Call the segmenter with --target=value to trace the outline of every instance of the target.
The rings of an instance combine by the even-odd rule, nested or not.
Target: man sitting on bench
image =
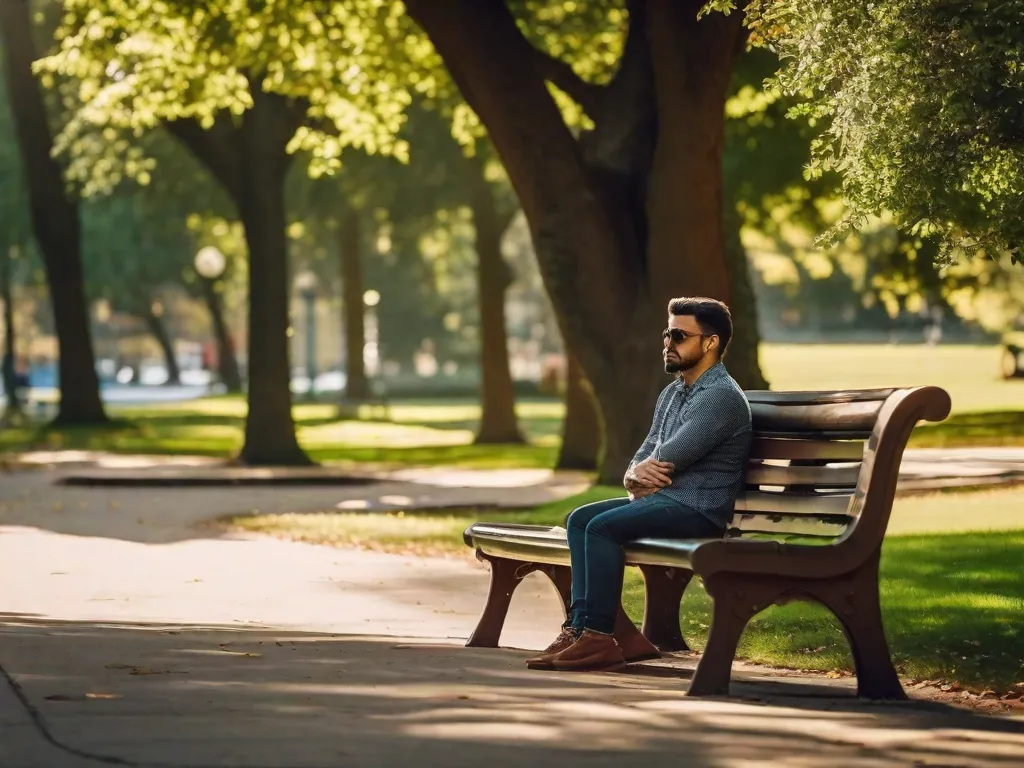
[[[567,521],[572,577],[572,600],[569,615],[556,640],[540,655],[527,661],[531,668],[582,671],[616,669],[633,660],[625,657],[613,634],[621,596],[624,571],[624,543],[646,537],[690,539],[722,537],[733,513],[734,502],[743,485],[751,444],[751,411],[743,391],[721,364],[734,329],[727,305],[711,298],[675,298],[668,304],[669,324],[663,335],[665,371],[677,377],[659,395],[651,428],[625,475],[624,484],[629,496],[588,504],[573,511]]]

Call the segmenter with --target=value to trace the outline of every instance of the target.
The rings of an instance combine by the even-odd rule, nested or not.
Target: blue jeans
[[[592,503],[576,509],[570,514],[566,527],[571,559],[572,585],[572,603],[565,626],[579,630],[586,629],[612,635],[621,597],[625,563],[623,545],[627,542],[640,538],[722,538],[725,530],[697,511],[657,493],[632,502],[627,498],[618,498]]]

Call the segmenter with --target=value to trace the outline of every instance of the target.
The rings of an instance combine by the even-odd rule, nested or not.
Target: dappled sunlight
[[[539,468],[514,468],[503,470],[478,471],[470,469],[461,469],[446,467],[436,468],[414,468],[397,470],[389,475],[394,479],[415,482],[425,482],[441,487],[524,487],[552,480],[555,476],[554,470]],[[570,487],[578,487],[580,493],[590,485],[587,474],[580,472],[561,472],[558,477],[564,478],[563,484]]]
[[[473,433],[467,430],[445,430],[419,426],[401,425],[383,422],[339,421],[333,423],[310,427],[301,427],[298,434],[303,445],[309,448],[333,446],[426,447],[433,445],[455,445],[472,443]]]
[[[245,419],[248,409],[247,404],[243,396],[223,396],[219,397],[210,397],[178,402],[163,403],[148,405],[144,408],[134,407],[121,407],[112,409],[116,415],[126,418],[135,418],[153,413],[166,416],[195,414],[222,418]]]
[[[202,467],[221,463],[220,459],[202,456],[126,455],[112,454],[105,451],[68,450],[38,451],[25,452],[19,455],[18,460],[21,464],[42,466],[76,464],[87,464],[102,468],[127,469],[141,469],[171,465],[175,466]]]
[[[304,743],[343,750],[346,763],[409,764],[415,755],[442,749],[447,764],[555,763],[581,761],[600,766],[620,764],[625,754],[649,765],[715,765],[759,764],[868,766],[877,764],[882,749],[888,762],[1012,765],[1024,747],[1024,726],[934,705],[869,706],[838,694],[811,694],[798,683],[741,682],[733,688],[739,699],[685,699],[685,681],[634,674],[564,674],[526,670],[523,653],[411,642],[370,635],[320,635],[269,629],[163,624],[110,624],[59,622],[31,616],[0,617],[4,667],[20,686],[50,735],[61,744],[109,759],[137,760],[148,743],[176,738],[191,744],[196,762],[212,765],[214,750],[230,749],[240,765],[283,765]],[[109,712],[132,712],[134,727],[126,733]],[[75,654],[59,653],[73,641]]]

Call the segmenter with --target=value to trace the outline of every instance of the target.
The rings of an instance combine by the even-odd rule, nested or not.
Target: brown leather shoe
[[[525,661],[529,669],[545,669],[549,670],[553,668],[550,663],[553,658],[576,642],[579,636],[576,631],[570,628],[563,628],[555,640],[540,654]]]
[[[555,670],[564,671],[588,671],[605,670],[609,671],[622,668],[626,663],[622,650],[613,636],[585,630],[577,641],[552,659],[550,663]]]
[[[658,659],[662,657],[661,652],[644,636],[637,631],[622,638],[616,633],[615,638],[619,644],[626,662],[631,663]]]

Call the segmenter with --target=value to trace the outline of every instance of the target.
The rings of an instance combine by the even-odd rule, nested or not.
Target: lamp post
[[[367,311],[366,336],[366,344],[369,354],[364,354],[364,359],[368,375],[373,376],[379,373],[380,354],[379,323],[376,310],[381,298],[379,292],[373,289],[364,291],[363,301]]]
[[[309,382],[308,399],[316,399],[315,382],[317,374],[316,365],[316,321],[315,308],[318,280],[316,274],[310,270],[305,270],[296,276],[295,286],[305,303],[306,317],[306,351],[305,358],[307,377]]]
[[[223,319],[219,296],[214,286],[215,281],[223,275],[227,264],[225,255],[215,246],[207,246],[200,249],[194,257],[194,267],[200,277],[204,296],[210,312],[217,345],[218,367],[221,381],[229,391],[240,391],[242,387],[229,332]],[[204,352],[204,367],[208,369],[212,367]]]

